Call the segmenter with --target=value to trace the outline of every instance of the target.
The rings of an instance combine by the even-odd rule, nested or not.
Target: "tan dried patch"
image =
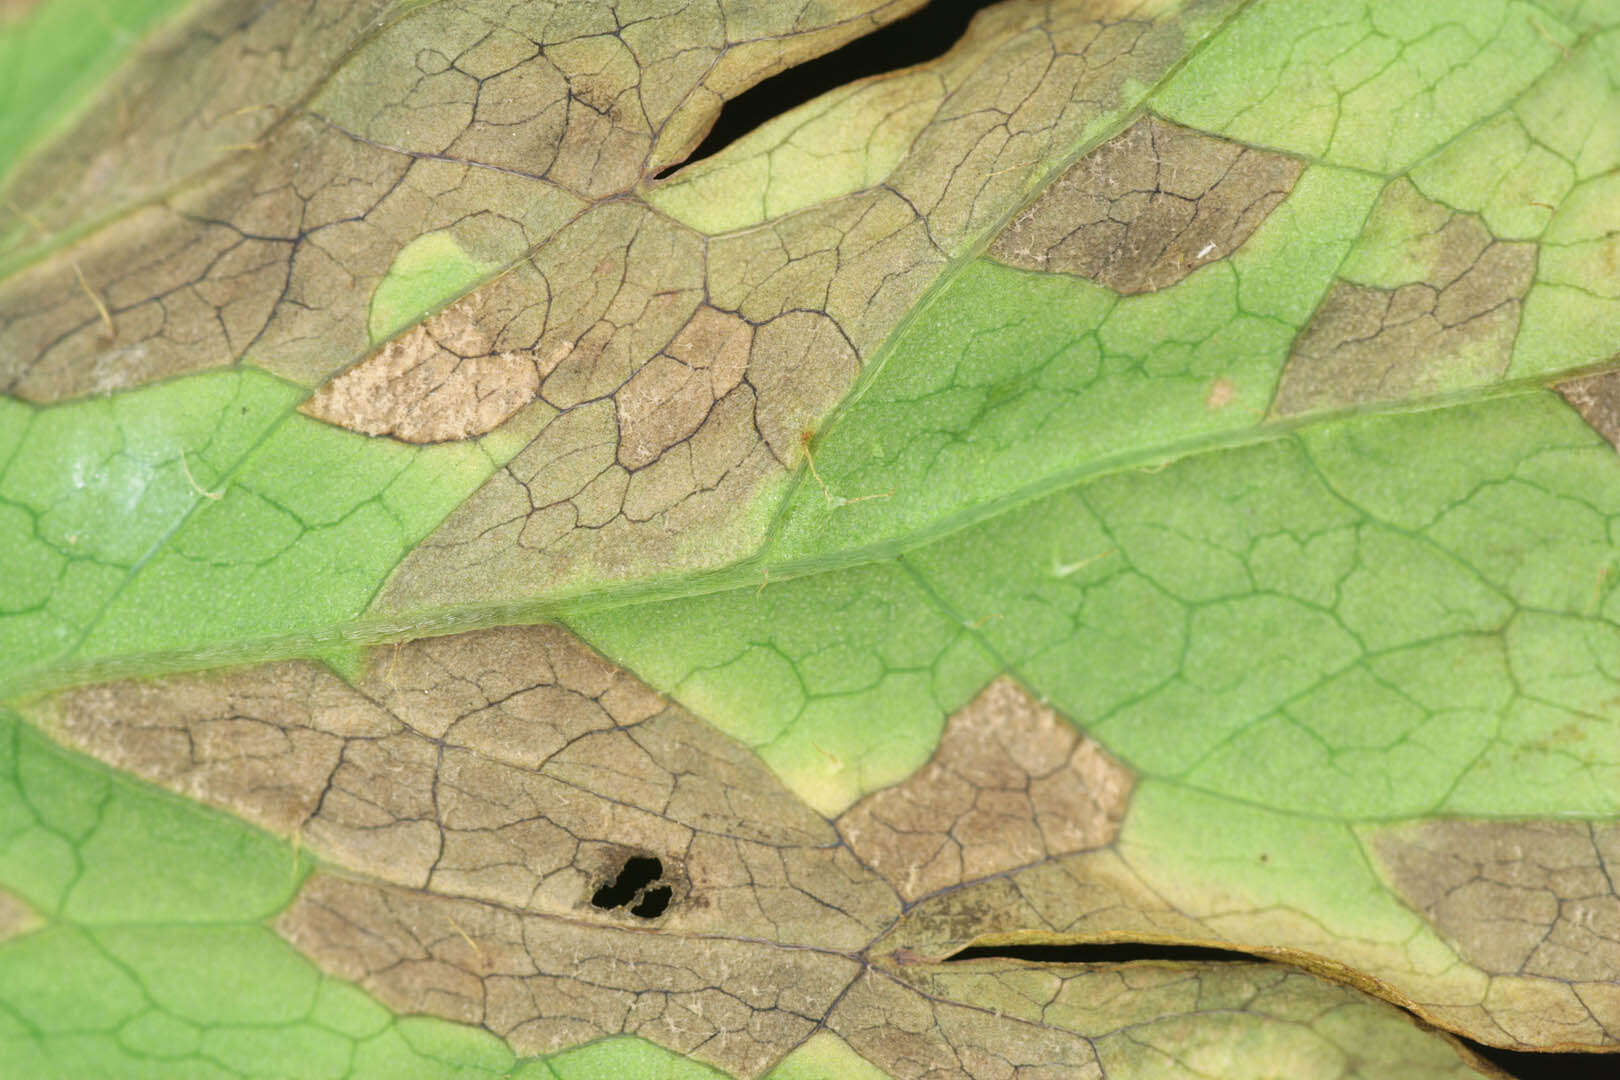
[[[43,924],[43,920],[21,899],[0,888],[0,943],[27,932]]]
[[[1236,387],[1231,381],[1225,378],[1218,378],[1210,384],[1205,396],[1205,406],[1214,412],[1224,408],[1234,400],[1236,395]]]
[[[484,1025],[524,1053],[540,1053],[610,1034],[637,1033],[741,1076],[755,1076],[810,1034],[860,968],[855,954],[900,914],[893,891],[852,856],[830,825],[780,785],[751,751],[683,712],[557,628],[517,626],[379,648],[355,687],[312,664],[293,662],[204,676],[180,676],[70,691],[46,704],[42,717],[62,739],[175,790],[280,830],[367,884],[317,874],[281,921],[281,932],[328,970],[363,982],[396,1009]],[[659,871],[631,901],[610,895],[632,860],[657,858]],[[655,888],[662,893],[662,910],[642,910]]]
[[[555,324],[522,346],[535,355],[554,358],[555,368],[542,370],[541,397],[563,411],[403,561],[378,602],[385,608],[415,607],[454,594],[461,604],[509,590],[509,581],[542,577],[559,585],[570,575],[670,572],[670,538],[699,533],[710,537],[713,562],[724,562],[725,552],[758,546],[762,521],[743,510],[768,479],[799,463],[803,423],[832,409],[858,375],[859,360],[833,320],[818,312],[788,311],[755,327],[739,316],[697,303],[698,288],[651,297],[653,277],[619,284],[604,274],[568,296],[574,317],[556,321],[562,301],[551,305]],[[624,305],[647,313],[650,303],[662,306],[630,331],[615,324],[614,311]],[[661,352],[637,371],[631,362],[654,332],[665,334]],[[502,283],[490,293],[504,297],[502,310],[519,306],[518,284]],[[638,217],[624,218],[626,233],[646,236],[651,227]]]
[[[609,1035],[633,1033],[742,1077],[756,1077],[812,1032],[860,970],[857,960],[823,950],[781,949],[765,943],[668,933],[657,934],[543,918],[477,901],[445,898],[322,875],[313,878],[277,924],[281,933],[328,972],[359,982],[397,1012],[435,1015],[488,1028],[524,1056],[542,1054]]]
[[[907,900],[1048,858],[1109,845],[1117,834],[1133,784],[1132,775],[1092,740],[1080,736],[1066,721],[1031,697],[1014,680],[1002,676],[951,717],[932,760],[902,784],[869,795],[839,818],[836,826],[858,856],[890,881]]]
[[[309,663],[273,663],[217,677],[182,676],[90,686],[66,692],[53,703],[53,734],[69,745],[193,799],[230,808],[249,821],[286,834],[302,826],[315,811],[323,788],[337,765],[346,739],[382,737],[397,729],[398,723],[358,692]]]
[[[1557,384],[1555,388],[1595,431],[1604,437],[1611,445],[1620,451],[1620,371],[1609,371],[1567,380]]]
[[[928,896],[908,909],[907,917],[871,949],[873,955],[899,962],[898,958],[941,960],[969,944],[1012,940],[1077,941],[1172,941],[1218,943],[1226,939],[1217,930],[1179,911],[1155,892],[1110,848],[1061,857]]]
[[[20,22],[34,11],[40,4],[42,0],[0,0],[0,23],[9,22]]]
[[[116,70],[100,80],[61,136],[31,149],[8,178],[6,198],[0,201],[0,221],[11,211],[28,226],[19,248],[45,245],[79,224],[119,219],[121,210],[160,200],[160,194],[254,144],[304,98],[376,19],[393,6],[392,0],[337,0],[316,19],[289,18],[277,8],[239,9],[194,5],[134,42]],[[0,0],[0,22],[38,9],[38,0]],[[139,245],[121,251],[123,263],[139,258]],[[300,189],[309,194],[322,185],[317,169],[314,185]]]
[[[493,430],[536,397],[541,377],[533,356],[513,351],[491,352],[491,341],[467,311],[478,299],[469,297],[382,347],[371,357],[321,387],[299,410],[312,417],[365,435],[386,435],[411,443],[433,443],[471,438]]]
[[[1148,116],[1075,163],[997,237],[988,254],[1017,268],[1080,275],[1128,295],[1154,291],[1174,285],[1199,267],[1234,253],[1291,190],[1304,166],[1298,159],[1238,144]]]
[[[52,701],[45,720],[65,741],[155,782],[289,834],[328,860],[395,885],[598,922],[647,925],[625,905],[594,907],[592,896],[635,855],[660,858],[671,901],[656,922],[661,928],[852,948],[870,939],[898,910],[892,890],[841,846],[832,827],[786,790],[749,750],[684,713],[556,627],[518,627],[437,638],[379,650],[356,688],[311,663],[284,663],[214,675],[125,682],[67,692]]]
[[[1403,239],[1393,257],[1404,263],[1406,283],[1391,288],[1338,280],[1296,339],[1279,384],[1273,410],[1280,415],[1393,399],[1492,382],[1507,371],[1526,293],[1535,277],[1536,245],[1496,241],[1476,217],[1455,213],[1422,197],[1403,180],[1391,187],[1372,216],[1375,227],[1381,218],[1412,223],[1415,233]]]
[[[753,328],[736,315],[706,305],[700,306],[671,344],[640,369],[615,396],[620,435],[618,461],[632,471],[652,463],[669,448],[695,434],[717,402],[738,386],[745,372],[753,342]]]
[[[1472,1078],[1482,1076],[1448,1044],[1416,1038],[1409,1016],[1352,988],[1333,984],[1284,966],[1263,963],[1088,965],[1051,966],[984,958],[940,967],[919,965],[898,969],[898,977],[933,1001],[970,1001],[982,1016],[967,1029],[987,1033],[994,1030],[985,1015],[1032,1031],[1067,1030],[1090,1035],[1098,1063],[1088,1068],[1070,1054],[1051,1058],[1064,1063],[1060,1076],[1254,1075],[1260,1059],[1294,1064],[1277,1075],[1410,1076]],[[1349,1053],[1320,1059],[1315,1049],[1297,1057],[1286,1035],[1272,1041],[1258,1032],[1270,1022],[1297,1035],[1314,1028],[1311,1044],[1333,1043]],[[904,1043],[890,1048],[875,1038],[861,1049],[899,1076],[901,1063],[917,1053]],[[1352,1026],[1359,1032],[1354,1050],[1344,1036]],[[941,1043],[943,1031],[912,1037]],[[950,1043],[975,1045],[959,1035]],[[1045,1051],[1062,1053],[1061,1042]]]
[[[1500,975],[1531,976],[1578,984],[1613,983],[1620,979],[1620,900],[1613,875],[1620,870],[1620,827],[1571,822],[1518,823],[1447,821],[1387,829],[1374,834],[1372,846],[1397,893],[1422,913],[1465,958],[1485,971]]]
[[[339,869],[311,876],[277,929],[328,973],[359,981],[393,1009],[484,1026],[526,1056],[629,1033],[749,1079],[761,1075],[820,1026],[835,1032],[867,1059],[897,1075],[981,1076],[994,1066],[1093,1077],[1107,1061],[1107,1037],[1147,1006],[1130,986],[1119,1000],[1088,998],[1103,976],[1049,996],[1040,1016],[1022,1017],[977,967],[935,963],[982,934],[1211,941],[1217,935],[1154,896],[1110,848],[1048,858],[1042,852],[1101,841],[1115,827],[1129,778],[1008,680],[998,680],[952,723],[941,749],[939,784],[973,783],[992,803],[966,807],[947,835],[967,853],[1000,865],[977,828],[1026,844],[1036,864],[932,895],[909,908],[827,821],[785,790],[748,749],[668,703],[558,628],[520,627],[453,635],[377,650],[354,687],[304,662],[71,691],[42,707],[58,734],[151,779],[289,832]],[[1049,976],[1006,965],[996,978],[1027,991]],[[1177,1015],[1191,1018],[1232,1006],[1194,995]],[[1026,807],[1009,816],[999,799],[1018,792]],[[625,886],[632,865],[658,864]]]
[[[263,329],[275,303],[276,291],[284,287],[291,245],[271,228],[251,238],[213,222],[186,219],[168,207],[146,207],[121,218],[75,247],[0,282],[0,392],[42,403],[89,393],[108,393],[226,363]]]
[[[894,978],[876,974],[855,981],[826,1024],[865,1059],[892,1076],[963,1079],[987,1076],[1100,1080],[1105,1075],[1092,1042],[1081,1034],[1040,1023],[1029,1023],[997,1012],[994,1006],[975,1001],[969,1005],[928,997]]]
[[[752,362],[747,326],[711,307],[702,307],[704,250],[695,237],[636,205],[619,202],[597,208],[559,234],[557,241],[479,292],[478,322],[494,340],[494,349],[534,357],[542,401],[558,410],[533,440],[406,557],[377,602],[383,609],[443,603],[503,602],[515,581],[545,581],[559,588],[579,578],[673,571],[679,538],[699,531],[712,539],[717,561],[757,538],[763,525],[745,509],[770,475],[783,472],[754,423],[761,399],[740,370]],[[774,384],[758,393],[780,401],[786,395]],[[804,408],[800,401],[781,401],[782,408]]]
[[[1464,309],[1447,311],[1446,292],[1420,283],[1390,290],[1337,282],[1297,340],[1279,388],[1275,410],[1282,415],[1435,392],[1455,386],[1488,382],[1507,371],[1521,307],[1519,300],[1530,285],[1535,260],[1528,245],[1499,245],[1503,252],[1484,267],[1480,284],[1488,283],[1488,295],[1473,298]]]

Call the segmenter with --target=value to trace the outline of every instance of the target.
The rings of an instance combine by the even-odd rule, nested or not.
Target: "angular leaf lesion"
[[[406,332],[359,365],[321,387],[299,410],[308,416],[367,435],[389,435],[409,443],[427,443],[472,438],[493,430],[533,400],[539,388],[539,371],[533,357],[512,351],[493,351],[490,339],[459,305]]]
[[[1076,274],[1129,296],[1169,288],[1202,266],[1233,254],[1288,195],[1305,166],[1300,159],[1231,142],[1148,115],[1075,163],[993,241],[988,254],[1007,265],[1029,270]]]
[[[1610,983],[1620,977],[1620,895],[1613,877],[1620,868],[1620,828],[1595,823],[1543,822],[1436,821],[1380,831],[1372,843],[1396,889],[1482,970],[1501,975],[1531,975],[1567,982]]]
[[[201,676],[115,683],[66,692],[41,706],[39,719],[70,744],[189,796],[232,810],[356,871],[398,887],[615,925],[637,925],[640,919],[621,905],[592,905],[592,898],[634,855],[654,856],[671,891],[663,924],[693,932],[738,934],[763,940],[856,947],[883,928],[898,906],[891,889],[840,846],[834,829],[782,786],[752,752],[681,710],[556,627],[517,627],[419,641],[377,651],[354,687],[310,662],[288,662]]]
[[[615,398],[620,434],[619,463],[632,470],[652,463],[671,447],[696,433],[718,403],[742,383],[754,341],[754,327],[737,315],[705,304],[700,306],[668,346],[631,377]]]
[[[42,925],[43,921],[23,899],[6,890],[0,888],[0,943],[28,932]]]
[[[317,875],[277,924],[281,933],[330,972],[359,982],[398,1012],[433,1014],[488,1028],[524,1055],[547,1053],[611,1035],[637,1034],[669,1049],[717,1065],[737,1077],[757,1077],[811,1034],[860,972],[857,960],[821,949],[781,949],[764,942],[682,934],[646,934],[629,927],[595,926],[542,918],[519,910]]]
[[[1611,370],[1561,381],[1555,388],[1594,430],[1620,452],[1620,371]],[[1620,363],[1620,355],[1611,362]]]
[[[1033,698],[1014,681],[1003,676],[950,718],[933,760],[901,784],[873,793],[840,816],[836,826],[858,856],[888,879],[906,900],[1058,856],[1111,844],[1125,813],[1134,777],[1106,751]]]
[[[130,56],[75,116],[69,129],[31,153],[6,180],[0,196],[0,267],[28,262],[139,205],[158,200],[188,178],[197,177],[269,139],[365,30],[397,6],[396,0],[327,0],[317,18],[299,18],[282,5],[229,1],[192,6],[195,12],[155,31],[135,45]],[[6,8],[33,8],[33,0],[0,2],[0,22]]]
[[[1422,915],[1469,963],[1491,976],[1475,997],[1434,1006],[1436,1019],[1494,1043],[1532,1047],[1559,1043],[1608,1046],[1620,1041],[1620,899],[1614,877],[1620,861],[1620,829],[1600,822],[1437,820],[1372,831],[1369,844],[1394,892]]]
[[[1291,1021],[1272,1007],[1281,997],[1361,1011],[1357,1024],[1398,1038],[1408,1021],[1355,991],[1266,965],[1245,965],[1241,978],[1196,965],[1058,972],[1007,961],[941,962],[977,936],[1210,941],[1219,935],[1155,895],[1112,848],[1133,782],[1126,769],[1003,676],[951,721],[932,764],[830,822],[781,785],[751,750],[680,709],[555,626],[469,632],[374,649],[351,683],[303,661],[70,690],[34,707],[35,718],[67,741],[147,778],[270,827],[334,864],[305,880],[275,928],[327,973],[357,981],[392,1009],[484,1027],[524,1055],[630,1034],[750,1080],[783,1061],[819,1029],[886,1073],[981,1077],[992,1062],[1094,1077],[1147,1053],[1171,1059],[1223,1043],[1233,1022],[1267,1038],[1284,1037]],[[910,811],[955,818],[933,844],[962,854],[939,880],[904,880]],[[1445,1044],[1423,1040],[1390,1058],[1456,1068]],[[1152,1038],[1119,1037],[1152,1013]]]
[[[1342,273],[1296,339],[1272,406],[1278,416],[1401,398],[1496,382],[1508,372],[1525,299],[1536,276],[1537,248],[1534,243],[1496,240],[1475,215],[1461,214],[1424,197],[1410,181],[1401,178],[1387,187]]]

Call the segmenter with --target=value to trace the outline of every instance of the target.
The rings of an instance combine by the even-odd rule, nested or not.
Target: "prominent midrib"
[[[0,681],[0,701],[15,700],[86,681],[303,657],[342,654],[375,645],[497,626],[563,620],[585,614],[746,589],[888,561],[1072,487],[1135,469],[1159,469],[1181,460],[1288,438],[1303,430],[1356,417],[1433,412],[1491,400],[1548,393],[1551,383],[1614,366],[1607,363],[1415,399],[1362,405],[1265,421],[1247,429],[1211,433],[1124,450],[1059,469],[976,505],[934,519],[914,531],[878,542],[805,557],[772,562],[770,553],[799,491],[812,480],[803,466],[783,486],[759,551],[721,568],[628,582],[586,584],[506,604],[454,605],[427,611],[386,614],[367,613],[316,632],[241,638],[194,649],[135,652],[89,660],[58,659]],[[831,432],[875,382],[906,332],[978,258],[1011,219],[1073,163],[1132,124],[1149,108],[1154,92],[1219,37],[1253,0],[1236,5],[1150,87],[1146,87],[1110,124],[1051,157],[1032,176],[1027,198],[1011,206],[951,256],[864,366],[854,386],[823,422],[822,433]],[[421,0],[398,7],[390,24],[437,0]],[[372,34],[367,34],[334,66],[330,78]],[[495,278],[533,253],[529,252],[489,275]],[[328,80],[322,79],[303,101],[308,101]]]
[[[757,553],[719,570],[632,583],[584,586],[509,605],[472,605],[398,616],[365,614],[321,632],[239,639],[204,648],[145,652],[82,661],[66,655],[0,682],[0,701],[14,700],[85,681],[307,656],[471,629],[556,618],[636,604],[710,594],[759,584],[773,575],[780,581],[889,559],[1084,479],[1195,453],[1206,440],[1197,439],[1110,456],[1063,470],[968,510],[933,521],[917,532],[892,540],[817,557],[770,563],[769,554],[797,491],[807,481],[808,469],[801,467],[786,483]],[[1152,86],[1141,87],[1111,123],[1070,144],[1063,153],[1049,155],[1031,176],[1025,195],[959,246],[863,366],[854,386],[822,423],[830,431],[873,384],[908,329],[983,252],[1011,219],[1073,163],[1136,121],[1148,107],[1152,94],[1229,26],[1253,0],[1243,0],[1217,21]],[[439,0],[406,0],[357,39],[261,137],[261,142],[300,114],[364,45],[388,28]],[[121,210],[70,235],[60,233],[58,249],[149,204],[150,200]],[[442,303],[445,307],[532,256],[531,248]],[[160,198],[207,178],[228,161],[224,156],[177,183]],[[1272,429],[1250,429],[1228,444],[1239,445],[1275,437]],[[191,513],[191,509],[143,556],[142,565],[157,554]],[[0,260],[0,279],[20,268]],[[91,632],[93,623],[73,646],[76,653]],[[932,63],[944,63],[955,46]],[[135,577],[133,570],[120,587],[120,592]],[[611,198],[634,198],[628,192]]]
[[[1548,394],[1548,378],[1541,377],[1421,399],[1316,413],[1233,432],[1215,433],[1176,442],[1146,446],[1086,462],[1036,480],[995,499],[942,518],[904,536],[807,558],[771,562],[767,549],[718,569],[624,583],[588,585],[507,604],[473,604],[412,613],[368,614],[333,624],[322,632],[239,638],[196,649],[137,652],[88,660],[60,660],[22,671],[0,685],[0,701],[16,701],[79,683],[276,660],[340,655],[373,646],[498,626],[553,622],[619,608],[699,597],[743,589],[758,590],[801,577],[836,573],[893,559],[1022,508],[1060,491],[1132,470],[1158,469],[1179,461],[1294,437],[1303,430],[1362,416],[1416,414],[1472,406],[1483,401]],[[1555,375],[1560,380],[1581,372]]]

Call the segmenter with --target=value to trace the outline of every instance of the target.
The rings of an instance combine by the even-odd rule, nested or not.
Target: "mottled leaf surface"
[[[681,169],[728,98],[913,10],[910,0],[789,5],[363,0],[116,5],[62,0],[0,7],[0,56],[19,58],[0,131],[0,1056],[32,1075],[687,1077],[1413,1077],[1495,1075],[1445,1033],[1516,1049],[1620,1047],[1620,598],[1614,578],[1620,471],[1620,9],[1611,0],[1463,3],[1012,0],[986,9],[939,60],[832,90]],[[1214,945],[1253,962],[949,960],[966,946],[1125,943]]]

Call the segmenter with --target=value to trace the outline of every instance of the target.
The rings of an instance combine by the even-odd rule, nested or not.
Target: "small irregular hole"
[[[986,958],[1016,959],[1042,963],[1085,964],[1121,964],[1144,961],[1165,961],[1191,963],[1264,963],[1264,959],[1245,952],[1211,947],[1125,942],[1037,945],[969,946],[946,958],[946,962]]]
[[[648,919],[656,918],[664,912],[668,905],[672,896],[672,889],[668,886],[659,886],[648,890],[644,893],[640,902],[630,909],[631,914],[641,918]]]
[[[1268,963],[1267,959],[1239,951],[1207,947],[1136,943],[1103,944],[970,946],[946,958],[946,962],[988,958],[1016,959],[1041,963],[1120,964],[1151,960],[1190,963]],[[1620,1075],[1620,1053],[1543,1052],[1503,1050],[1460,1037],[1463,1045],[1518,1080],[1609,1080]]]
[[[662,876],[663,868],[661,861],[655,856],[633,856],[627,860],[615,880],[610,884],[601,886],[592,897],[592,904],[598,908],[607,909],[616,908],[628,903],[646,886]]]

